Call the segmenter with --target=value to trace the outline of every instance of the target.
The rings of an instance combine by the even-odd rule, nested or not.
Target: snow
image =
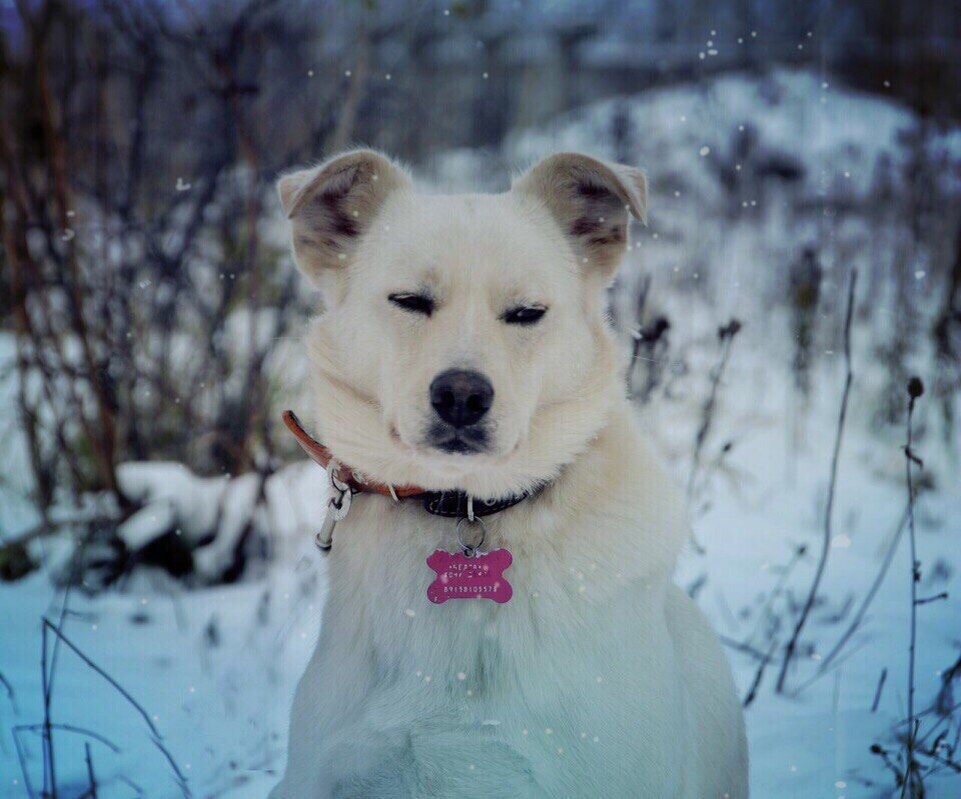
[[[614,308],[626,341],[634,320],[634,288],[645,273],[653,277],[652,309],[671,318],[668,384],[641,411],[653,444],[685,484],[692,447],[718,351],[715,329],[734,315],[744,322],[724,375],[694,501],[695,534],[706,553],[686,552],[677,572],[725,640],[762,646],[760,612],[800,544],[808,548],[785,582],[797,603],[810,583],[824,523],[824,503],[844,372],[839,324],[848,267],[861,268],[860,297],[868,296],[878,268],[869,247],[825,257],[824,328],[817,338],[810,399],[798,399],[791,370],[791,319],[770,298],[790,259],[818,230],[791,202],[863,201],[884,161],[900,166],[909,158],[916,121],[908,110],[886,100],[850,92],[815,73],[782,71],[760,80],[731,74],[697,86],[667,88],[595,104],[542,128],[517,134],[500,153],[453,150],[433,157],[424,174],[440,190],[460,189],[556,149],[586,149],[612,159],[611,120],[622,108],[630,120],[626,148],[631,160],[648,168],[652,189],[651,226],[636,232],[642,247],[630,253]],[[290,699],[318,635],[327,564],[311,543],[327,500],[322,471],[300,460],[275,472],[262,487],[267,500],[253,520],[272,546],[270,568],[236,585],[188,589],[155,571],[141,569],[124,589],[91,597],[71,592],[63,629],[72,642],[121,683],[149,712],[196,796],[263,797],[282,767]],[[898,312],[882,283],[868,313],[857,315],[853,331],[854,387],[841,453],[830,554],[821,593],[828,601],[815,607],[789,685],[803,688],[797,696],[774,695],[777,665],[770,665],[747,715],[753,796],[827,799],[885,796],[893,783],[870,744],[897,747],[891,732],[906,714],[910,572],[906,538],[895,538],[905,502],[903,427],[878,427],[873,421],[884,370],[875,349]],[[933,408],[921,398],[917,423],[928,431],[916,445],[932,487],[920,493],[917,510],[922,597],[947,591],[950,598],[918,607],[918,703],[925,709],[941,686],[940,674],[961,655],[961,506],[957,438],[944,442]],[[259,477],[204,478],[172,463],[130,463],[118,469],[123,489],[147,503],[121,530],[134,548],[173,528],[193,542],[215,527],[220,534],[195,555],[203,576],[221,574],[259,490]],[[70,651],[60,650],[51,716],[55,723],[79,725],[107,736],[121,751],[94,743],[93,755],[104,799],[131,796],[129,778],[148,796],[180,796],[172,771],[131,706]],[[0,584],[0,671],[15,693],[0,696],[0,795],[26,796],[10,728],[42,721],[40,618],[60,619],[64,593],[41,571],[14,585]],[[736,163],[734,150],[741,125],[754,131],[752,165],[772,156],[799,164],[802,173],[791,193],[744,196],[749,211],[729,208],[721,170]],[[83,738],[62,731],[54,736],[63,796],[83,793]],[[866,593],[892,543],[897,545],[893,562],[862,625],[828,669],[818,672]],[[938,177],[944,187],[961,187],[961,131],[937,133],[928,144],[945,164]],[[20,483],[0,482],[0,526],[13,534],[33,524]],[[3,452],[12,478],[25,469],[13,414],[1,416]],[[755,679],[757,660],[730,647],[737,688],[743,697]],[[961,777],[944,770],[926,784],[933,799],[961,796]],[[40,782],[39,737],[23,733],[34,792]],[[906,367],[933,378],[931,354],[920,347],[906,354]],[[0,378],[3,407],[15,408],[15,381]],[[11,337],[0,334],[0,368],[13,356]],[[871,711],[882,669],[888,672],[876,711]],[[304,368],[285,346],[283,368]],[[925,277],[911,281],[913,291],[929,291]]]
[[[309,514],[279,508],[306,499],[297,482],[323,475],[313,464],[298,464],[281,471],[282,479],[271,483],[277,528],[290,536],[278,561],[260,580],[187,592],[152,572],[122,593],[71,597],[63,632],[146,706],[197,796],[262,797],[282,765],[287,714],[294,687],[316,640],[325,588],[326,561],[313,549],[309,526],[290,522]],[[770,590],[797,542],[816,545],[841,378],[837,362],[824,369],[824,387],[806,422],[804,442],[791,476],[786,471],[788,441],[780,424],[789,383],[772,372],[752,342],[736,342],[725,387],[744,383],[750,390],[723,393],[718,429],[751,429],[732,450],[730,469],[739,476],[737,491],[722,474],[715,477],[708,510],[696,520],[696,533],[708,554],[687,553],[679,569],[678,582],[689,586],[705,573],[709,576],[697,598],[720,634],[744,641],[757,621],[738,617],[741,608],[756,608],[759,596]],[[867,750],[904,715],[909,563],[902,545],[863,628],[848,647],[852,655],[794,699],[771,696],[774,668],[748,714],[754,796],[812,797],[877,796],[878,789],[861,781],[885,779],[878,762]],[[842,451],[836,520],[851,546],[833,546],[824,588],[833,606],[817,609],[811,626],[823,656],[844,627],[826,622],[848,594],[861,598],[902,510],[905,495],[896,481],[877,472],[895,472],[901,456],[895,444],[885,448],[853,424]],[[118,754],[95,744],[93,751],[104,797],[131,795],[119,776],[130,777],[151,796],[178,796],[174,776],[137,716],[116,693],[69,652],[61,652],[52,713],[55,722],[94,729],[121,746]],[[0,771],[8,787],[22,785],[9,728],[14,723],[35,723],[42,719],[39,618],[58,618],[62,595],[38,572],[20,584],[0,588],[0,615],[4,620],[0,670],[15,688],[16,707],[0,695]],[[919,609],[919,696],[925,705],[938,685],[938,673],[958,656],[960,581],[956,570],[947,581],[922,586],[925,594],[947,589],[953,598]],[[920,556],[928,571],[938,557],[955,562],[961,494],[927,493],[919,504]],[[138,465],[123,472],[125,480],[144,485],[156,500],[146,508],[178,506],[178,515],[225,484],[192,477],[167,465]],[[58,770],[80,785],[83,750],[75,736],[56,735]],[[672,417],[672,435],[657,443],[667,452],[684,449],[693,435],[693,419],[681,420],[666,402],[663,415]],[[730,652],[740,692],[745,693],[757,666],[751,658]],[[932,797],[955,797],[959,782],[947,775],[929,785]],[[38,738],[25,735],[34,782],[39,779]],[[869,712],[882,667],[890,670],[878,712]],[[801,664],[798,683],[815,677],[819,663],[809,658]],[[791,584],[804,587],[813,567],[809,557]],[[863,397],[856,383],[851,407],[858,409]],[[650,426],[666,427],[655,408]]]
[[[137,511],[118,527],[118,535],[130,550],[136,551],[144,547],[164,533],[174,528],[177,518],[177,509],[172,501],[161,501],[151,503]]]
[[[868,752],[871,742],[890,744],[889,729],[905,715],[910,568],[904,539],[862,629],[856,633],[833,669],[818,677],[819,658],[826,656],[850,620],[850,613],[840,625],[829,622],[850,596],[859,603],[879,567],[881,556],[903,511],[906,493],[896,478],[877,479],[878,471],[896,463],[903,469],[903,455],[895,444],[881,445],[854,424],[843,443],[835,518],[835,539],[821,593],[831,598],[829,605],[816,610],[807,640],[817,641],[816,651],[799,665],[793,685],[815,680],[795,700],[770,695],[778,668],[770,666],[760,696],[747,712],[752,761],[752,791],[756,796],[838,797],[879,796],[880,787],[863,782],[890,783],[877,758]],[[785,467],[791,459],[781,424],[790,383],[772,378],[770,367],[749,357],[750,343],[740,341],[732,359],[728,383],[746,382],[752,389],[724,400],[725,427],[734,426],[739,418],[751,418],[753,431],[732,449],[730,468],[743,476],[740,497],[720,475],[711,497],[711,507],[697,520],[696,533],[707,555],[689,555],[680,566],[678,582],[688,586],[705,572],[709,578],[697,598],[720,634],[737,641],[745,640],[757,624],[756,613],[741,619],[741,608],[755,609],[780,578],[779,571],[800,542],[815,552],[823,519],[823,507],[842,379],[837,369],[809,416],[792,476]],[[918,696],[925,707],[940,685],[939,674],[959,657],[960,581],[956,570],[946,581],[932,581],[932,566],[939,558],[955,564],[961,512],[961,494],[946,491],[924,495],[917,513],[924,518],[918,551],[927,579],[921,590],[923,595],[948,590],[951,599],[919,607]],[[730,653],[741,695],[745,695],[757,668],[755,660],[734,651]],[[930,796],[956,796],[961,784],[957,775],[929,784]],[[810,555],[791,582],[799,593],[808,586],[814,567]],[[889,669],[878,712],[870,710],[882,668]],[[851,408],[864,408],[864,394],[855,385]],[[836,781],[848,784],[845,791],[834,790]]]
[[[274,548],[274,559],[287,562],[287,552],[296,545],[292,543],[312,523],[318,526],[323,519],[328,488],[321,472],[304,463],[283,467],[267,477],[263,489],[264,501],[259,503],[261,477],[252,473],[235,477],[202,478],[179,463],[125,463],[117,469],[121,489],[144,506],[121,525],[120,536],[135,551],[163,534],[173,531],[195,546],[195,568],[199,576],[211,580],[218,578],[229,566],[237,543],[252,518],[254,532],[268,537]],[[207,543],[212,530],[217,534]]]
[[[807,190],[814,194],[820,191],[867,192],[875,167],[884,155],[899,160],[908,145],[901,136],[915,124],[910,110],[886,100],[833,87],[816,73],[781,69],[753,82],[736,73],[705,82],[697,88],[675,87],[657,89],[631,99],[627,109],[631,126],[637,133],[636,162],[646,166],[655,180],[668,175],[680,176],[705,199],[715,199],[718,188],[710,172],[697,163],[700,148],[707,146],[715,153],[730,153],[735,135],[748,127],[756,135],[759,147],[768,152],[789,154],[802,160],[807,169],[804,179]],[[532,160],[550,151],[586,148],[608,159],[617,156],[610,148],[610,119],[623,100],[616,98],[574,112],[542,130],[521,132],[510,145],[510,156],[520,161]],[[830,175],[832,183],[826,188],[820,179]],[[957,162],[959,150],[955,147],[949,150]],[[841,179],[846,171],[852,178]]]
[[[262,582],[185,593],[158,580],[120,594],[107,594],[94,599],[74,595],[63,631],[76,645],[123,685],[147,710],[196,796],[263,797],[274,780],[285,745],[285,725],[293,687],[316,639],[323,597],[323,561],[307,551],[294,568],[280,570]],[[151,741],[142,718],[108,685],[68,651],[61,650],[51,715],[54,723],[76,725],[101,732],[121,749],[117,754],[94,742],[93,757],[103,797],[131,797],[131,786],[118,780],[123,775],[139,785],[147,796],[182,796],[169,764]],[[0,721],[4,732],[0,752],[0,796],[26,796],[9,728],[12,724],[42,721],[39,650],[41,615],[57,619],[59,609],[46,576],[37,573],[17,586],[14,598],[6,587],[0,595],[4,626],[0,669],[15,688],[15,705],[0,696]],[[83,749],[76,736],[55,733],[55,749],[63,796],[79,796],[83,782]],[[35,792],[40,779],[38,737],[31,732],[23,736]]]

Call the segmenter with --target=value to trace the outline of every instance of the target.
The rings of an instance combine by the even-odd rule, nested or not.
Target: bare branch
[[[850,279],[843,336],[844,342],[845,378],[831,463],[823,533],[819,558],[813,579],[800,615],[786,647],[776,687],[777,693],[783,693],[788,671],[797,648],[800,636],[805,626],[814,603],[824,573],[833,536],[833,513],[839,458],[853,376],[851,361],[851,332],[857,277],[857,270],[853,270]]]

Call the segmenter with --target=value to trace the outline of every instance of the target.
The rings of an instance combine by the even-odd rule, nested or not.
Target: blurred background
[[[263,796],[282,764],[289,696],[317,634],[327,568],[310,543],[326,505],[322,473],[303,459],[278,420],[283,408],[311,411],[300,334],[319,300],[294,270],[273,185],[278,173],[362,142],[406,161],[426,191],[506,190],[512,174],[552,151],[575,148],[648,170],[651,222],[638,229],[610,298],[612,319],[625,353],[627,387],[660,453],[688,489],[696,535],[677,578],[702,605],[727,645],[747,709],[755,796],[959,796],[957,683],[961,676],[961,608],[953,594],[961,561],[961,9],[955,0],[707,0],[409,1],[155,0],[0,2],[0,616],[0,796]],[[905,470],[910,376],[925,386],[911,410],[911,468]],[[909,661],[910,629],[917,631],[916,663]]]

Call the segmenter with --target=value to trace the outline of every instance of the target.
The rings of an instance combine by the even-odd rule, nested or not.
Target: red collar
[[[418,486],[391,486],[369,480],[343,464],[338,464],[336,478],[350,486],[353,493],[370,492],[401,498],[423,495],[429,492]],[[295,437],[301,447],[308,456],[326,470],[334,457],[331,452],[306,432],[293,412],[288,410],[283,413],[282,417],[285,424]]]

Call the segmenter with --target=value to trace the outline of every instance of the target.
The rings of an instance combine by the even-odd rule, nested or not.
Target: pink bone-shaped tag
[[[489,598],[498,603],[505,603],[511,599],[514,590],[502,573],[512,564],[512,554],[506,549],[497,549],[487,553],[478,553],[469,558],[460,552],[452,553],[437,549],[426,561],[428,566],[438,574],[427,590],[428,600],[439,605],[449,599]]]

